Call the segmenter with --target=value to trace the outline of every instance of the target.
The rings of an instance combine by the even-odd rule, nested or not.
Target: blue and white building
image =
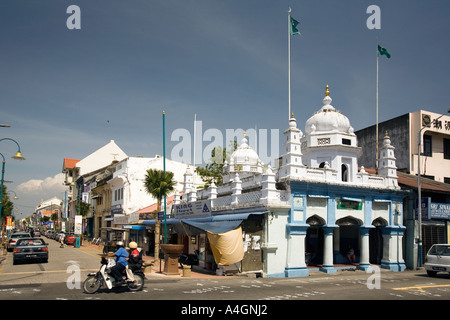
[[[261,163],[257,154],[248,144],[245,135],[241,144],[231,156],[229,163],[225,163],[223,173],[223,185],[217,186],[213,185],[203,191],[184,189],[183,200],[189,202],[211,200],[212,221],[231,220],[234,213],[244,222],[245,218],[260,219],[261,233],[260,253],[262,274],[266,277],[292,277],[307,276],[312,268],[328,273],[336,272],[342,265],[348,265],[346,252],[349,245],[354,248],[356,255],[355,265],[361,270],[370,270],[372,264],[394,271],[403,271],[405,267],[403,256],[403,238],[405,230],[403,223],[403,200],[408,194],[398,188],[395,151],[386,132],[380,151],[378,175],[367,173],[363,167],[358,167],[358,157],[362,150],[357,144],[357,139],[347,117],[333,107],[327,86],[322,107],[306,121],[304,132],[298,128],[296,119],[291,115],[288,128],[284,132],[284,144],[279,166],[274,169]]]

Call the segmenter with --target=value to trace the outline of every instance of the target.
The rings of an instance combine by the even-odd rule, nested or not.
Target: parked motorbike
[[[84,292],[91,294],[97,292],[104,284],[108,290],[117,287],[127,287],[131,291],[138,291],[143,289],[145,276],[142,269],[136,270],[133,271],[134,281],[127,281],[123,284],[118,284],[110,273],[111,268],[115,265],[115,258],[108,258],[103,257],[101,261],[101,266],[99,271],[95,273],[89,273],[86,280],[84,281],[83,286]],[[124,277],[126,274],[124,271],[123,273]]]
[[[183,267],[183,265],[199,265],[199,251],[197,250],[195,250],[194,254],[187,254],[181,253],[179,256],[178,261],[181,267]]]

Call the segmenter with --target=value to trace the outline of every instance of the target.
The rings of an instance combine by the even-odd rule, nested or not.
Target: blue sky
[[[302,131],[307,119],[322,106],[325,85],[329,84],[334,107],[343,112],[356,130],[375,124],[376,54],[377,39],[392,55],[391,59],[380,57],[379,121],[423,109],[444,114],[449,106],[443,98],[450,85],[448,80],[450,47],[448,15],[450,4],[448,0],[418,1],[310,0],[292,1],[276,0],[132,0],[128,1],[84,0],[63,1],[59,0],[2,0],[0,7],[0,124],[10,124],[11,128],[0,128],[0,138],[9,137],[18,141],[27,160],[19,163],[9,158],[17,151],[13,143],[1,141],[0,151],[7,158],[5,180],[14,181],[6,185],[11,190],[22,189],[16,204],[21,214],[28,215],[39,202],[54,196],[63,197],[62,188],[54,183],[55,176],[61,172],[64,157],[81,159],[113,140],[130,156],[152,156],[162,153],[162,111],[166,110],[166,138],[179,127],[193,132],[194,113],[202,121],[203,129],[214,128],[221,130],[243,128],[280,129],[280,136],[287,125],[288,110],[287,9],[292,8],[292,16],[300,22],[301,36],[293,36],[291,40],[291,64],[292,110]],[[368,6],[374,4],[381,8],[381,30],[369,30],[366,25]],[[81,8],[81,30],[68,30],[66,20],[71,16],[65,12],[71,4]],[[176,143],[167,141],[167,155]]]

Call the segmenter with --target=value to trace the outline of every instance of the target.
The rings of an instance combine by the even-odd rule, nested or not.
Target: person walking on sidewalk
[[[61,233],[60,236],[60,248],[64,248],[64,245],[65,233]]]

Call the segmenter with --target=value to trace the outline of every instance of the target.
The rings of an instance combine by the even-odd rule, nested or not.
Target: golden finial
[[[385,135],[387,138],[388,134],[387,130],[386,129]]]
[[[294,118],[294,113],[292,111],[291,118]]]
[[[328,96],[329,96],[330,93],[328,84],[327,83],[326,88],[325,95]]]
[[[246,138],[246,132],[244,130],[243,134],[243,138]]]

